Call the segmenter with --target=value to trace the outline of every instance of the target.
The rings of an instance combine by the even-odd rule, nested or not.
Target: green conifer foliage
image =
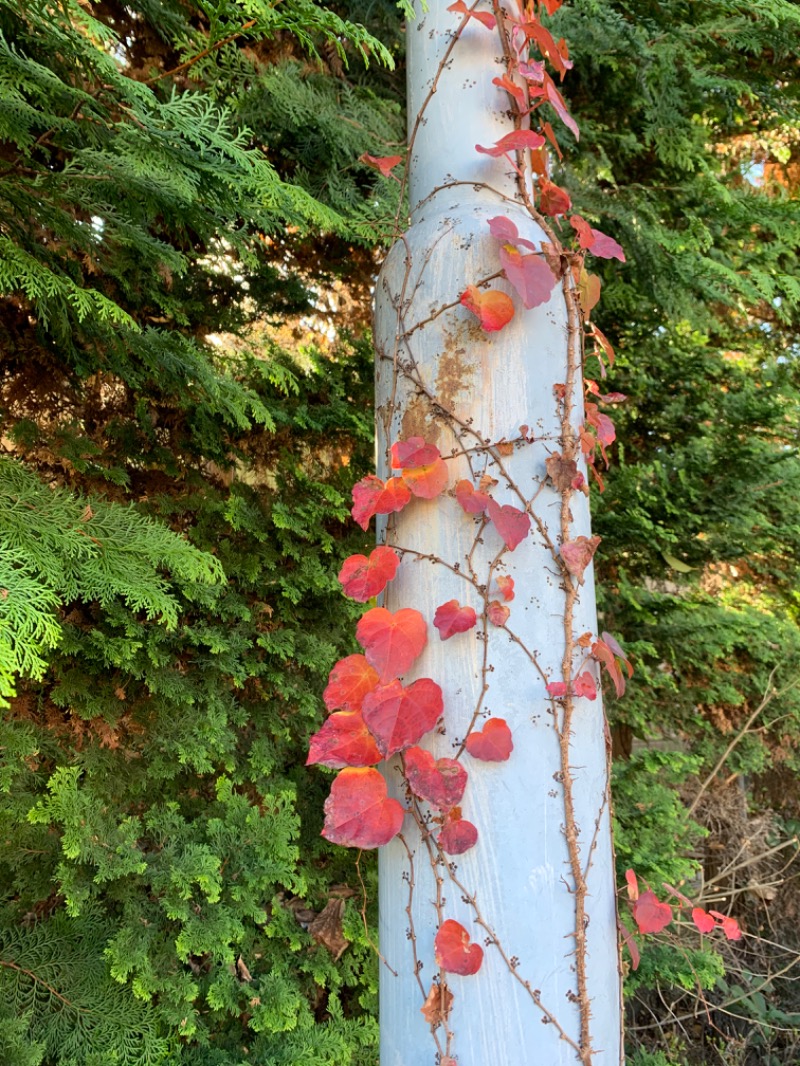
[[[0,991],[0,1056],[5,1066],[286,1063],[359,1064],[374,1061],[376,964],[361,921],[361,887],[350,857],[319,838],[325,781],[303,769],[308,736],[320,723],[320,693],[332,662],[348,649],[352,626],[335,578],[339,556],[347,553],[347,493],[371,452],[371,353],[362,339],[298,347],[289,329],[276,331],[286,316],[326,316],[322,285],[367,291],[378,222],[397,208],[394,186],[355,160],[401,135],[397,103],[349,78],[350,66],[390,62],[389,52],[364,29],[311,0],[248,4],[0,2],[0,407],[4,416],[0,473],[0,691],[8,704],[0,720]]]

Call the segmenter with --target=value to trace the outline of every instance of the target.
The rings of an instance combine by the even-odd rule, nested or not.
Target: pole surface
[[[568,306],[560,283],[545,304],[526,311],[504,277],[490,283],[514,299],[516,315],[502,331],[488,334],[458,299],[465,289],[499,270],[498,242],[489,232],[488,219],[505,215],[538,250],[546,236],[523,205],[510,162],[475,152],[511,131],[508,96],[491,82],[505,70],[500,36],[472,18],[454,43],[460,17],[447,10],[447,0],[430,0],[430,9],[408,25],[411,228],[388,254],[376,294],[378,474],[389,478],[388,448],[415,435],[438,446],[449,467],[451,487],[463,477],[478,487],[481,474],[498,481],[490,490],[497,503],[520,507],[520,491],[533,521],[531,532],[513,551],[505,551],[498,530],[488,523],[476,541],[479,520],[464,513],[452,493],[415,503],[379,526],[379,539],[402,551],[403,564],[386,594],[385,607],[416,607],[430,623],[438,606],[453,599],[476,610],[477,627],[445,641],[430,627],[427,648],[404,683],[430,676],[444,692],[444,728],[421,743],[438,757],[454,757],[478,710],[477,729],[493,716],[507,720],[515,749],[507,762],[485,762],[459,755],[469,774],[462,814],[479,828],[476,846],[438,864],[412,819],[380,854],[380,948],[387,965],[380,966],[381,1066],[434,1066],[438,1049],[421,1008],[432,981],[441,977],[432,946],[442,916],[458,920],[486,953],[476,975],[443,977],[455,999],[445,1024],[438,1026],[439,1054],[452,1056],[460,1066],[559,1066],[579,1062],[615,1066],[621,1061],[619,966],[608,795],[608,765],[601,700],[576,699],[569,744],[576,843],[586,872],[585,975],[592,1045],[582,1047],[582,1013],[576,971],[576,905],[567,837],[559,708],[544,686],[563,677],[565,584],[553,556],[561,536],[562,496],[547,479],[545,461],[565,443],[554,387],[569,381]],[[506,627],[491,625],[484,610],[497,591],[479,589],[487,576],[512,576],[516,591]],[[597,633],[592,566],[579,590],[572,626],[575,634]],[[572,538],[591,535],[587,496],[575,491],[570,498]],[[390,794],[408,804],[396,763],[387,770]],[[580,374],[572,392],[574,431],[584,419]],[[596,670],[577,647],[571,669]]]

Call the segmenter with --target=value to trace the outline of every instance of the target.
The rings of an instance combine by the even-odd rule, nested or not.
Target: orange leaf
[[[509,576],[499,576],[496,580],[497,585],[504,600],[508,602],[512,601],[515,595],[514,586],[514,579]]]
[[[355,654],[346,657],[335,664],[329,676],[328,684],[323,693],[323,699],[328,710],[344,709],[349,710],[360,710],[365,695],[379,685],[379,675],[363,655]]]
[[[457,501],[465,512],[471,514],[477,514],[485,511],[490,501],[490,497],[486,494],[475,489],[471,482],[465,479],[458,481],[455,487],[455,493]]]
[[[702,908],[696,906],[692,911],[692,920],[701,934],[707,934],[713,931],[716,925],[714,918]]]
[[[421,436],[413,436],[404,441],[397,441],[391,446],[392,468],[398,470],[406,470],[410,468],[429,466],[440,458],[440,452],[438,447],[432,444],[427,444]]]
[[[489,603],[487,607],[487,616],[490,622],[494,625],[499,627],[504,626],[510,615],[510,609],[506,606],[495,599]]]
[[[494,15],[488,12],[473,11],[466,6],[465,0],[454,0],[456,1],[447,8],[448,11],[465,15],[469,18],[475,18],[486,28],[492,30],[496,27],[496,19]]]
[[[571,208],[571,201],[567,192],[548,180],[544,180],[539,183],[540,197],[540,202],[539,206],[542,213],[552,217],[556,217],[563,214]]]
[[[389,177],[393,168],[402,162],[402,156],[398,155],[387,157],[376,157],[364,152],[359,158],[359,161],[374,169],[376,169],[385,177]]]
[[[478,145],[474,146],[478,152],[495,157],[507,154],[512,151],[541,148],[545,142],[544,137],[532,130],[514,130],[505,135],[493,145],[488,147]]]
[[[446,463],[441,458],[437,458],[434,462],[428,465],[402,469],[402,479],[415,497],[426,499],[431,499],[440,494],[448,484],[449,476]]]
[[[498,290],[490,290],[483,292],[474,286],[468,286],[467,290],[460,296],[460,302],[478,318],[483,329],[487,332],[495,332],[500,330],[514,317],[514,310],[513,303],[508,295]]]
[[[322,835],[331,842],[350,847],[367,848],[379,847],[387,843],[400,831],[405,813],[401,804],[396,800],[387,796],[387,787],[384,778],[377,770],[369,768],[346,768],[340,772],[333,781],[330,794],[324,805],[325,819]]]

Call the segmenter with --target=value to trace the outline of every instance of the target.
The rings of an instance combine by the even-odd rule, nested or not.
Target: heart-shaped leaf
[[[633,906],[633,915],[638,928],[641,933],[658,933],[670,923],[673,917],[671,908],[667,903],[659,901],[652,890],[648,890],[640,894]]]
[[[387,787],[384,778],[377,770],[369,768],[346,768],[340,772],[333,781],[330,794],[324,805],[325,817],[322,835],[331,842],[345,846],[369,849],[382,846],[390,841],[400,831],[405,813],[401,804],[396,800],[387,796]]]
[[[465,743],[466,749],[471,756],[483,761],[507,761],[513,749],[513,741],[511,731],[504,719],[500,718],[490,718],[479,732],[472,731],[467,737]]]
[[[439,809],[448,810],[459,803],[463,795],[468,777],[467,772],[457,760],[446,758],[435,759],[431,753],[415,746],[408,748],[404,755],[405,765],[405,775],[414,794]]]
[[[484,292],[473,286],[469,286],[460,297],[460,302],[479,319],[481,326],[485,332],[495,332],[501,330],[514,316],[514,304],[508,295],[498,290],[489,290]]]
[[[504,244],[500,250],[500,260],[507,278],[518,294],[526,308],[531,309],[549,301],[556,280],[545,258],[535,253],[523,254],[511,244]]]
[[[480,969],[483,959],[483,950],[480,945],[471,943],[468,931],[458,922],[451,918],[443,922],[437,933],[434,941],[435,957],[437,964],[446,971],[464,976],[474,974]]]
[[[491,498],[486,494],[475,489],[472,483],[465,479],[462,479],[456,484],[455,493],[457,501],[465,512],[471,514],[478,514],[484,512],[488,506]]]
[[[421,653],[427,642],[427,626],[420,612],[411,608],[403,608],[394,613],[381,606],[367,611],[356,627],[356,638],[365,650],[366,659],[379,673],[382,683],[405,673]]]
[[[428,678],[421,678],[406,688],[396,679],[376,689],[365,697],[362,710],[364,720],[375,738],[380,751],[387,757],[416,743],[428,732],[434,728],[443,712],[443,698],[440,686]]]
[[[323,699],[328,710],[344,709],[349,710],[360,710],[364,696],[378,685],[380,680],[377,672],[367,661],[364,655],[355,654],[346,657],[335,664],[329,676],[328,684],[323,693]]]
[[[437,840],[440,847],[449,854],[455,855],[462,854],[474,846],[478,838],[478,831],[474,824],[464,819],[457,819],[447,823],[439,833]]]
[[[383,591],[389,581],[394,578],[400,563],[400,558],[390,547],[380,546],[372,551],[369,558],[359,554],[350,556],[344,563],[338,576],[344,592],[347,596],[359,602],[366,602]]]
[[[443,459],[437,458],[431,464],[402,469],[402,479],[414,496],[424,499],[432,499],[441,493],[447,486],[449,479],[447,466]]]
[[[531,519],[527,513],[511,505],[500,506],[494,500],[490,500],[487,509],[489,517],[509,550],[514,550],[527,535],[531,525]]]
[[[387,514],[400,511],[411,500],[411,491],[401,478],[391,478],[386,482],[374,475],[367,475],[354,486],[352,491],[353,505],[351,509],[352,518],[366,531],[370,520],[375,514]]]
[[[331,715],[311,738],[309,752],[306,765],[319,764],[338,769],[348,766],[355,767],[373,766],[382,760],[382,756],[360,713],[356,711],[343,711]]]
[[[477,617],[475,610],[468,606],[461,606],[457,600],[453,599],[437,608],[435,614],[433,624],[439,631],[440,638],[444,641],[456,634],[467,631],[476,625]]]

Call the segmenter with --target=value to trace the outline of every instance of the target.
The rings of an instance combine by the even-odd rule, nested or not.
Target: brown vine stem
[[[398,973],[394,969],[388,962],[371,936],[366,915],[367,902],[368,898],[367,890],[363,878],[360,865],[362,852],[360,850],[355,861],[355,866],[362,893],[361,906],[359,908],[366,941],[385,967],[392,973],[394,977],[398,977]]]
[[[417,942],[413,918],[413,898],[415,883],[415,877],[414,856],[404,835],[400,833],[397,838],[401,843],[406,853],[409,865],[407,877],[408,887],[408,901],[405,909],[409,924],[409,940],[411,944],[415,978],[421,993],[423,1004],[427,997],[424,984],[420,976],[422,965],[417,952]],[[431,1033],[440,1057],[444,1054],[441,1043],[433,1027]]]
[[[552,1024],[558,1033],[560,1039],[564,1041],[580,1055],[581,1050],[578,1045],[563,1028],[556,1017],[543,1003],[537,989],[518,973],[518,967],[506,951],[494,930],[483,915],[477,901],[477,895],[468,891],[456,874],[454,864],[448,862],[447,866],[450,879],[462,894],[462,899],[472,908],[476,923],[485,931],[492,946],[498,951],[510,974],[525,990],[535,1005],[542,1013],[548,1024]]]

